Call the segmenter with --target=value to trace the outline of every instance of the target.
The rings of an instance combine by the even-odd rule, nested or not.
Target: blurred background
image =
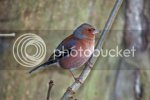
[[[68,71],[63,69],[57,68],[54,66],[38,72],[32,75],[28,74],[28,71],[32,68],[27,68],[20,65],[16,62],[13,56],[12,52],[12,48],[15,41],[19,36],[25,33],[33,33],[39,35],[44,41],[46,45],[47,49],[47,54],[45,60],[47,60],[52,52],[63,39],[71,34],[74,29],[81,24],[85,22],[97,27],[101,32],[106,22],[115,3],[115,0],[56,0],[0,0],[0,34],[16,33],[16,37],[0,37],[0,92],[0,100],[46,100],[47,93],[48,89],[48,84],[50,80],[54,80],[54,86],[52,87],[51,96],[50,95],[51,100],[59,100],[68,87],[74,82],[74,80]],[[137,51],[134,58],[106,57],[99,57],[95,64],[93,69],[88,78],[82,86],[77,92],[74,96],[74,99],[81,100],[150,100],[150,70],[150,46],[149,42],[150,38],[149,32],[150,10],[150,0],[124,0],[122,7],[121,7],[110,31],[107,35],[104,45],[103,44],[103,49],[113,49],[117,46],[121,49],[130,48],[134,46],[136,47]],[[78,69],[76,75],[79,75],[82,69]],[[96,40],[98,40],[100,36],[100,32],[96,37]],[[130,32],[126,30],[135,30]]]

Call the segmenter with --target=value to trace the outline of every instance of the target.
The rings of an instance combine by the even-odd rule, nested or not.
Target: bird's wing
[[[59,59],[60,59],[70,54],[72,47],[74,47],[76,45],[77,41],[78,40],[73,37],[74,36],[69,36],[69,37],[65,39],[65,40],[60,43],[60,44],[56,49],[54,53],[50,56],[49,60],[42,64],[32,69],[29,73],[31,73],[38,69],[47,65],[55,63],[59,61]]]
[[[54,53],[50,56],[49,61],[53,61],[56,62],[62,58],[70,54],[72,48],[76,45],[77,41],[77,39],[73,36],[72,35],[66,38],[66,39],[62,41],[54,51]]]

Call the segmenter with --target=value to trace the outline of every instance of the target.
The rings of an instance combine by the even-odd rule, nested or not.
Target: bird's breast
[[[59,62],[60,66],[67,69],[72,68],[77,68],[85,64],[91,56],[94,51],[94,41],[82,41],[78,42],[73,48],[72,46],[71,53],[70,52],[69,56],[62,58]]]

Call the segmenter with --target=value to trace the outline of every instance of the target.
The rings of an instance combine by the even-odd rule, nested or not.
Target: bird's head
[[[77,38],[82,39],[86,39],[84,38],[90,39],[94,39],[95,38],[95,34],[98,33],[98,30],[96,29],[92,26],[89,24],[86,23],[82,24],[78,27],[77,27],[73,33]]]

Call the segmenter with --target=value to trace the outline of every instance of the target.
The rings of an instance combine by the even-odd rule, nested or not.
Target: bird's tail
[[[30,74],[38,69],[46,66],[51,64],[56,63],[56,62],[52,60],[53,61],[48,61],[36,67],[29,71]]]

